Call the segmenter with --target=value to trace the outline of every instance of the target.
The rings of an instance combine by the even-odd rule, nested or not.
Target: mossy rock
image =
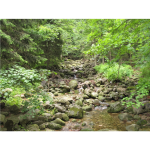
[[[61,118],[57,118],[53,121],[51,122],[58,124],[59,124],[63,126],[65,125],[65,122],[60,119]]]
[[[27,128],[28,131],[39,131],[40,130],[38,125],[36,124],[30,124],[32,125],[28,125]]]
[[[83,106],[82,100],[78,100],[74,103],[80,106]]]
[[[79,118],[79,119],[83,118],[83,112],[82,108],[81,108],[77,106],[74,106],[70,108],[68,114],[69,117],[75,118]]]
[[[142,118],[138,115],[134,115],[133,119],[138,120],[140,120]]]
[[[128,113],[133,113],[133,107],[131,106],[129,107],[127,107],[126,110]]]
[[[69,121],[69,116],[68,118],[67,114],[63,113],[62,116],[62,120],[67,121]]]
[[[116,113],[120,112],[126,108],[122,105],[121,104],[120,102],[116,102],[111,104],[110,105],[110,106],[107,111],[109,113]]]
[[[136,123],[137,125],[142,126],[148,123],[146,122],[148,121],[141,119],[143,120],[138,120]]]
[[[55,122],[52,122],[48,123],[47,127],[51,129],[58,130],[62,129],[62,126],[59,124],[53,123]]]
[[[92,105],[87,106],[89,105],[85,106],[84,106],[81,108],[85,111],[92,111]]]

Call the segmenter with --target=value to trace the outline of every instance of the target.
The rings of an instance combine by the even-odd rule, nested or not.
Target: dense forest
[[[101,106],[102,111],[105,107],[108,113],[122,113],[118,118],[122,121],[130,121],[126,129],[118,127],[116,130],[126,130],[130,131],[142,129],[144,125],[149,126],[150,122],[150,118],[139,118],[139,114],[144,114],[149,117],[150,107],[150,19],[0,19],[0,42],[1,40],[0,66],[1,70],[0,75],[0,101],[1,111],[1,130],[8,131],[33,130],[38,131],[46,128],[57,130],[61,130],[65,123],[70,118],[82,119],[82,127],[86,126],[83,115],[92,110]],[[91,131],[88,127],[82,129],[77,123],[72,130]],[[94,130],[106,129],[101,127],[103,125],[95,126]],[[19,114],[18,120],[13,119]],[[70,120],[75,123],[75,119]],[[81,120],[76,120],[79,124]],[[132,120],[137,122],[133,124]],[[63,130],[69,130],[64,127]],[[105,117],[109,118],[108,114]],[[19,118],[20,116],[25,118]]]

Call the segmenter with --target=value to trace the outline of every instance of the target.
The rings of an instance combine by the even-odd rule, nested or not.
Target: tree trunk
[[[111,62],[111,49],[109,53],[109,58]]]
[[[104,64],[104,56],[102,59],[102,63]]]

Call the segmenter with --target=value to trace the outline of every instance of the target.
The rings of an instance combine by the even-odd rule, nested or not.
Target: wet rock
[[[102,129],[100,130],[95,131],[98,132],[120,132],[118,130],[114,130],[106,129]]]
[[[57,130],[62,129],[62,126],[60,124],[56,124],[56,123],[51,122],[47,124],[47,127],[51,129]]]
[[[60,119],[61,118],[57,118],[53,121],[51,122],[58,124],[59,124],[63,126],[65,125],[65,122]]]
[[[38,125],[36,124],[30,124],[32,125],[27,125],[26,129],[29,131],[39,131],[40,130]]]
[[[107,112],[112,113],[117,113],[125,109],[126,108],[122,105],[121,104],[120,102],[117,102],[110,104],[110,106],[107,111]]]
[[[147,124],[147,121],[142,119],[140,120],[139,120],[135,123],[138,125],[142,127],[143,125]]]
[[[119,114],[118,117],[121,121],[125,121],[133,119],[132,118],[132,116],[127,113],[121,113],[123,114]]]
[[[133,125],[126,126],[126,130],[129,131],[139,131],[139,125],[135,124],[131,124]]]
[[[20,108],[16,105],[11,106],[9,108],[10,112],[14,114],[18,114],[20,110]]]
[[[84,106],[81,108],[85,111],[91,111],[92,109],[92,105],[87,106],[89,105],[85,106]]]
[[[91,92],[91,96],[92,98],[96,98],[98,95],[98,93],[96,92]]]
[[[69,109],[68,116],[74,118],[79,118],[79,119],[83,117],[83,111],[81,107],[77,106],[73,106]]]
[[[93,105],[100,106],[100,104],[99,100],[95,99],[93,102]]]
[[[93,129],[89,128],[84,128],[79,131],[93,131]]]
[[[71,80],[68,85],[70,85],[68,86],[72,89],[76,89],[78,85],[78,82],[75,80]]]

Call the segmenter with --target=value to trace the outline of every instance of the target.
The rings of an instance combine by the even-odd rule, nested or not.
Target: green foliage
[[[119,68],[119,67],[119,65],[116,63],[114,63],[111,65],[104,63],[106,64],[101,64],[94,67],[96,70],[97,71],[100,73],[104,73],[102,74],[110,81],[114,81],[118,79],[121,80],[126,77],[130,77],[132,75],[133,71],[131,66],[127,65],[124,64],[120,66],[120,69]],[[119,75],[118,77],[118,68],[119,70]]]
[[[9,95],[10,96],[4,96],[5,100],[4,99],[5,104],[10,106],[15,105],[20,106],[22,103],[22,99],[20,95],[25,93],[25,90],[22,88],[15,87],[17,88],[11,87],[12,91],[13,90]]]
[[[42,78],[46,80],[47,76],[50,75],[51,72],[50,71],[45,69],[39,70],[39,73],[38,70],[34,69],[30,70],[32,69],[26,69],[23,67],[17,66],[19,65],[14,65],[13,67],[7,70],[2,70],[0,73],[0,83],[1,81],[0,89],[3,89],[7,87],[16,86],[16,85],[18,86],[22,86],[29,87],[33,85],[34,85],[35,82],[40,82]]]
[[[97,65],[93,68],[98,72],[101,73],[104,73],[109,67],[110,66],[106,63],[104,64]]]

